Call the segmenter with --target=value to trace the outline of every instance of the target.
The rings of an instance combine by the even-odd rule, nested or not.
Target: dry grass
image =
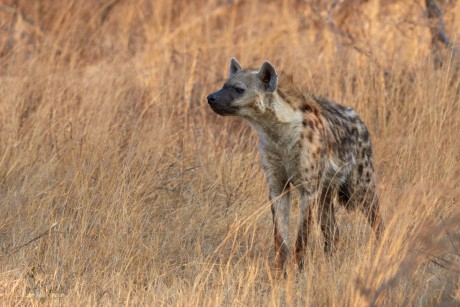
[[[350,10],[332,10],[338,26],[353,34],[354,41],[335,33],[328,25],[326,9],[317,11],[303,3],[252,1],[114,1],[112,6],[95,1],[48,1],[7,1],[0,8],[0,244],[0,305],[62,304],[67,305],[289,305],[380,305],[393,306],[453,304],[460,303],[460,234],[459,230],[460,132],[459,78],[455,79],[448,64],[435,72],[430,57],[430,34],[424,18],[423,1],[368,2]],[[276,279],[270,267],[273,262],[272,223],[265,180],[259,165],[256,136],[242,120],[218,117],[206,106],[205,95],[218,88],[227,75],[227,61],[235,55],[243,65],[259,66],[266,58],[285,71],[292,72],[298,83],[320,94],[356,108],[371,129],[375,150],[379,192],[387,230],[381,244],[371,243],[369,229],[360,213],[338,212],[342,236],[338,252],[328,259],[319,248],[321,237],[316,229],[305,272],[297,275],[291,272],[286,280]],[[460,29],[459,2],[445,11],[447,29]]]

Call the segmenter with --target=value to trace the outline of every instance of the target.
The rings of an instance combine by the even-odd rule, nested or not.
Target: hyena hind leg
[[[332,254],[333,250],[337,247],[339,239],[339,231],[336,220],[332,194],[331,191],[323,191],[319,200],[319,204],[318,209],[319,210],[318,215],[320,223],[321,230],[325,238],[324,251],[328,255]]]
[[[380,239],[384,230],[384,226],[380,211],[379,200],[374,190],[372,197],[368,197],[362,200],[362,205],[359,207],[361,211],[366,217],[375,234],[377,240],[381,240]]]
[[[347,210],[351,210],[357,208],[364,214],[367,220],[374,232],[376,239],[379,240],[384,230],[384,226],[382,218],[380,212],[379,200],[376,194],[376,190],[374,186],[370,186],[366,188],[357,188],[353,189],[351,185],[343,184],[338,191],[338,200],[340,204],[344,206]]]

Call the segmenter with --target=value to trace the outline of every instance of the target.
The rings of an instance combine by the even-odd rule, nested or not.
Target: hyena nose
[[[210,103],[215,102],[217,99],[217,95],[213,94],[211,94],[207,97],[208,103]]]

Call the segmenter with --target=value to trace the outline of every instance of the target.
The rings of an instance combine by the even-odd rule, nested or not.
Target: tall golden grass
[[[445,49],[444,65],[436,71],[431,58],[431,38],[424,11],[424,1],[347,1],[333,8],[307,1],[111,1],[6,1],[0,4],[0,305],[182,305],[186,306],[251,305],[378,305],[393,306],[455,304],[460,303],[460,207],[460,116],[459,79],[453,73],[451,53]],[[382,242],[372,242],[370,229],[361,214],[338,211],[341,242],[337,252],[330,259],[322,253],[320,233],[316,227],[304,272],[296,273],[292,267],[286,279],[277,278],[271,268],[273,263],[272,224],[268,194],[257,151],[257,137],[241,119],[219,117],[209,109],[204,97],[221,86],[227,75],[229,57],[236,56],[243,65],[256,67],[268,59],[279,69],[292,74],[299,86],[357,109],[371,131],[375,154],[379,196],[386,228]],[[447,5],[443,15],[452,38],[458,35],[460,2]],[[299,203],[292,203],[293,225]]]

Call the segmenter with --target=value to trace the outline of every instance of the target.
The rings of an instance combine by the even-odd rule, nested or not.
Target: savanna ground
[[[334,7],[326,1],[111,1],[10,1],[0,3],[0,305],[207,305],[311,305],[362,306],[454,305],[460,303],[460,188],[460,115],[459,78],[455,73],[453,51],[439,43],[434,54],[424,1],[338,1]],[[271,270],[273,260],[272,223],[268,193],[257,150],[257,137],[243,120],[216,116],[207,105],[205,95],[219,88],[227,76],[228,61],[233,55],[244,65],[256,67],[268,59],[280,70],[293,74],[297,83],[313,92],[357,109],[371,131],[375,154],[378,188],[386,230],[382,241],[376,244],[362,214],[338,211],[341,240],[337,251],[330,259],[322,253],[320,233],[316,226],[305,270],[299,274],[291,271],[285,280]],[[445,26],[453,41],[460,33],[460,1],[441,1]],[[291,226],[294,235],[298,202],[293,202]]]

